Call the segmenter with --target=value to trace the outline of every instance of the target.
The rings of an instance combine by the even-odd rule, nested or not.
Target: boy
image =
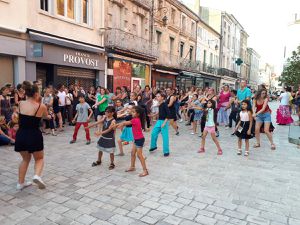
[[[85,100],[84,95],[80,94],[79,97],[79,104],[76,105],[76,114],[72,122],[75,123],[76,120],[75,131],[74,129],[73,140],[69,142],[71,144],[75,143],[77,138],[77,134],[80,127],[82,125],[86,128],[88,125],[88,123],[93,113],[89,104],[85,102]],[[86,134],[86,140],[87,140],[86,144],[89,145],[91,141],[90,136],[89,129],[85,129],[85,130]]]

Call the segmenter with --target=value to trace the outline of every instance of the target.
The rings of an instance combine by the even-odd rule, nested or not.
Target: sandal
[[[149,175],[148,170],[144,170],[146,171],[143,171],[143,173],[139,174],[139,177],[144,177],[148,175]]]
[[[112,163],[111,165],[110,163],[109,170],[113,170],[115,167],[116,166]]]
[[[204,153],[205,151],[205,149],[203,148],[199,148],[201,149],[197,152],[200,153]]]
[[[249,151],[245,151],[244,156],[249,156]]]
[[[101,165],[101,161],[97,161],[92,163],[92,167],[98,166]]]
[[[271,146],[271,150],[276,150],[276,148],[275,144],[272,144]]]
[[[242,154],[242,150],[240,149],[237,150],[237,155],[241,155]]]
[[[125,170],[125,172],[132,172],[136,170],[134,167],[130,167],[129,169]]]
[[[257,148],[261,147],[260,144],[256,143],[253,147],[253,148]]]
[[[125,156],[125,154],[124,153],[120,153],[115,156]]]

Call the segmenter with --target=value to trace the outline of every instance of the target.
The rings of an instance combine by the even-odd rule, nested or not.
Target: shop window
[[[48,0],[40,0],[40,9],[45,11],[49,11],[49,5]]]

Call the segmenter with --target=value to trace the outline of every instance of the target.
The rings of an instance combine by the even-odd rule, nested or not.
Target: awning
[[[169,71],[165,70],[155,69],[155,71],[162,73],[164,73],[174,75],[178,75],[179,73]]]
[[[104,51],[105,51],[103,47],[99,47],[85,43],[78,42],[73,40],[69,40],[64,38],[54,36],[45,34],[44,33],[40,33],[36,31],[31,31],[30,29],[29,34],[29,36],[31,40],[48,43],[57,45],[70,48],[75,49],[92,52],[97,53],[104,53]]]
[[[179,72],[181,73],[179,74],[183,76],[203,78],[208,79],[215,80],[221,77],[220,76],[216,75],[205,74],[200,72],[201,73],[196,73],[187,71],[186,71]]]

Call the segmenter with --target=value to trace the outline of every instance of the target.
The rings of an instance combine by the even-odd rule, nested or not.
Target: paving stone
[[[205,210],[220,214],[221,214],[226,210],[223,208],[212,205],[210,205],[206,207]]]
[[[269,220],[268,220],[264,218],[254,216],[248,215],[250,216],[247,216],[246,220],[253,223],[260,225],[266,225],[270,224]]]
[[[71,209],[71,210],[68,211],[63,214],[63,216],[73,219],[75,219],[82,215],[83,213],[76,210]]]
[[[230,219],[230,217],[218,214],[215,214],[214,218],[218,220],[225,221],[229,221]]]
[[[98,219],[106,221],[107,220],[113,216],[115,214],[110,211],[105,209],[98,209],[98,211],[91,213],[91,217],[92,216]]]
[[[175,215],[182,218],[187,219],[193,220],[196,216],[197,215],[197,211],[193,210],[190,210],[180,209],[176,211]]]
[[[125,215],[129,213],[129,211],[122,208],[116,208],[113,212],[113,213],[123,215]]]
[[[133,211],[138,213],[142,215],[146,215],[150,210],[151,209],[143,206],[138,206],[131,211]]]
[[[201,215],[208,217],[214,217],[215,213],[213,212],[208,211],[204,210],[200,210],[199,209],[198,214]]]
[[[244,219],[245,219],[247,215],[243,213],[241,213],[236,211],[226,210],[224,214],[224,215],[235,218],[243,220]]]
[[[289,221],[289,225],[300,225],[300,220],[292,218],[290,218]]]
[[[160,211],[154,210],[152,210],[146,215],[153,218],[157,220],[161,220],[168,216],[168,214]]]
[[[175,201],[185,205],[189,205],[192,201],[191,199],[181,198],[183,197],[178,197]]]
[[[162,205],[154,201],[149,200],[145,200],[141,205],[151,209],[155,209],[159,207],[160,206]]]
[[[167,216],[163,221],[168,223],[171,224],[176,225],[181,224],[179,223],[183,220],[181,218],[171,215]]]
[[[146,223],[147,224],[155,224],[159,221],[157,219],[147,216],[145,216],[141,218],[141,221]]]
[[[261,210],[260,217],[270,220],[272,220],[278,222],[280,222],[286,224],[288,222],[288,218],[285,216],[273,213],[262,211]]]
[[[115,215],[113,216],[107,221],[117,225],[128,225],[134,222],[135,220],[131,218],[125,216],[119,215]]]
[[[207,204],[195,201],[192,201],[189,206],[199,209],[203,209],[206,208]]]
[[[256,216],[258,216],[260,214],[260,210],[249,207],[243,205],[239,205],[236,210],[239,212],[240,212],[251,215]]]
[[[161,206],[157,208],[157,210],[168,214],[174,214],[177,210],[177,208],[166,205],[161,205]]]
[[[235,210],[237,207],[238,206],[229,202],[218,200],[216,201],[215,201],[213,205],[216,206],[227,209],[231,210]]]
[[[181,221],[180,225],[199,225],[199,223],[196,223],[188,220],[184,220],[182,221]]]
[[[247,221],[238,219],[236,218],[230,218],[229,222],[236,225],[247,225]]]
[[[213,218],[207,217],[202,215],[198,215],[195,219],[195,221],[201,224],[206,225],[212,225],[216,224],[217,220]]]

